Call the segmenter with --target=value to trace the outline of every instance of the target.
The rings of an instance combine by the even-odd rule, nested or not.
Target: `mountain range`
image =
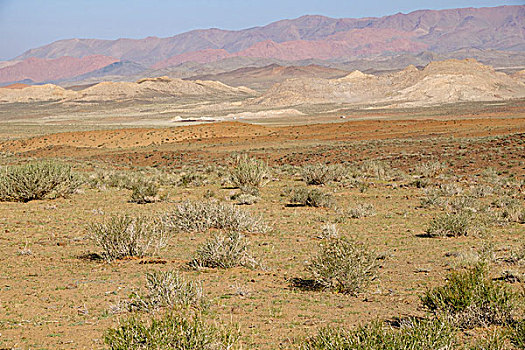
[[[257,67],[275,64],[290,66],[306,66],[312,64],[340,69],[345,63],[362,61],[379,62],[403,57],[404,61],[400,68],[410,64],[419,64],[418,58],[422,53],[460,58],[470,57],[468,53],[475,49],[479,61],[497,66],[525,65],[525,5],[484,8],[470,8],[439,10],[421,10],[405,14],[398,14],[377,18],[345,18],[337,19],[320,16],[305,16],[295,19],[278,21],[264,26],[235,31],[216,29],[195,30],[165,38],[149,37],[142,39],[119,39],[115,40],[77,39],[60,40],[47,45],[29,50],[10,61],[0,62],[0,84],[6,85],[15,82],[42,83],[49,82],[58,83],[111,80],[122,81],[155,75],[160,70],[180,70],[188,69],[196,75],[223,73],[245,67],[251,67],[250,62],[263,60]],[[226,68],[200,69],[212,65],[216,67],[225,66],[224,61],[229,62]],[[185,70],[179,77],[191,77]],[[349,70],[360,68],[347,65]],[[485,57],[493,61],[484,62]]]

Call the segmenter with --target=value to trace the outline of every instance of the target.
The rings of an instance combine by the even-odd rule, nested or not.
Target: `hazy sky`
[[[279,19],[294,18],[307,14],[318,14],[334,17],[355,17],[382,16],[401,12],[405,13],[419,9],[437,9],[463,7],[476,7],[523,4],[524,0],[513,1],[509,0],[492,1],[488,0],[374,0],[370,1],[336,0],[150,0],[0,0],[0,60],[11,59],[28,49],[44,45],[57,40],[69,38],[89,38],[114,39],[122,37],[139,38],[150,36],[167,37],[193,29],[204,28],[240,29],[268,24]]]

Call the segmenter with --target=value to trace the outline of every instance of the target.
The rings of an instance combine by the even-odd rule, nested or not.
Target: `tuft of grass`
[[[452,349],[456,342],[456,336],[455,329],[445,320],[438,319],[428,320],[421,320],[413,318],[405,321],[403,325],[398,329],[394,329],[391,327],[386,327],[382,322],[376,321],[353,330],[348,330],[341,328],[326,327],[320,330],[318,334],[305,340],[299,347],[302,350],[399,350],[416,349],[421,350]]]
[[[239,232],[232,231],[226,235],[220,234],[216,234],[197,249],[195,256],[189,263],[189,266],[193,268],[200,268],[204,267],[225,269],[240,266],[251,268],[259,267],[259,263],[251,256],[247,239]]]
[[[180,275],[173,271],[156,271],[146,274],[147,283],[146,281],[147,295],[134,294],[129,304],[129,309],[143,311],[152,312],[165,307],[171,308],[176,307],[189,308],[187,307],[201,308],[205,308],[207,304],[201,282],[187,281]]]
[[[111,217],[107,220],[101,223],[94,223],[89,226],[92,238],[95,242],[102,250],[102,256],[106,261],[110,261],[127,257],[142,257],[148,255],[152,250],[156,250],[162,248],[166,245],[166,237],[163,226],[158,220],[145,217],[132,217],[128,215],[119,215]]]
[[[177,231],[188,232],[203,232],[211,228],[235,231],[255,233],[266,233],[271,229],[260,217],[252,215],[247,211],[229,204],[222,203],[212,200],[204,201],[187,201],[179,205],[172,211],[165,214],[162,219],[166,227]]]
[[[304,187],[306,188],[297,188],[292,190],[290,200],[291,203],[306,206],[331,208],[335,206],[335,202],[332,195],[325,193],[321,190],[316,188],[311,189]]]
[[[234,159],[234,165],[230,172],[229,176],[230,180],[234,186],[241,187],[249,186],[258,188],[264,186],[269,181],[270,169],[266,162],[255,158],[251,158],[246,155],[240,155]]]
[[[364,290],[374,277],[377,269],[376,255],[365,246],[342,236],[328,239],[321,244],[320,250],[317,255],[313,257],[307,265],[307,270],[312,276],[314,281],[320,286],[324,288],[347,294],[356,295]]]
[[[509,335],[511,343],[517,348],[520,349],[525,349],[525,318],[514,323],[511,328],[510,337]]]
[[[158,200],[157,196],[159,189],[158,184],[152,181],[139,180],[134,183],[131,187],[132,193],[130,201],[134,203],[143,204],[150,203],[154,202]]]
[[[461,211],[456,213],[446,213],[433,219],[429,224],[426,230],[426,234],[430,237],[440,237],[449,236],[453,237],[464,236],[468,234],[472,223],[472,215],[465,211]]]
[[[120,322],[119,327],[106,331],[104,340],[111,350],[148,350],[171,349],[198,350],[227,350],[240,349],[240,335],[237,328],[212,325],[206,322],[201,314],[197,313],[183,315],[178,313],[167,313],[158,318],[152,318],[146,321],[134,316]]]
[[[376,213],[375,209],[373,205],[368,203],[364,203],[366,204],[359,204],[355,207],[348,210],[348,216],[352,218],[361,218],[365,217],[374,216]]]
[[[66,197],[70,195],[80,186],[81,182],[77,176],[72,171],[71,166],[53,161],[43,161],[20,165],[8,166],[0,169],[0,201],[25,202],[49,198]]]
[[[343,177],[345,172],[345,168],[341,165],[338,164],[334,165],[329,165],[318,163],[319,164],[307,165],[301,168],[301,173],[302,177],[305,182],[309,185],[319,185],[326,184],[332,181],[340,181]]]
[[[424,306],[433,313],[446,316],[455,324],[462,328],[470,329],[478,326],[503,325],[511,323],[513,314],[515,312],[517,296],[504,284],[492,281],[488,276],[487,267],[483,264],[479,264],[466,271],[453,273],[449,276],[446,285],[429,289],[421,299]]]

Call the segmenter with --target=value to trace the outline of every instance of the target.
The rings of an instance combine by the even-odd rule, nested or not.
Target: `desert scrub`
[[[446,164],[438,161],[428,161],[430,162],[425,162],[420,164],[416,166],[415,171],[416,173],[428,178],[433,178],[447,170],[447,168]]]
[[[176,206],[175,210],[165,214],[162,219],[167,228],[181,232],[203,232],[211,228],[254,233],[266,233],[271,229],[260,217],[252,215],[247,211],[229,204],[219,202],[212,200],[204,201],[186,201]]]
[[[162,308],[170,308],[177,307],[186,308],[190,307],[195,308],[206,308],[207,302],[203,290],[202,283],[186,280],[179,274],[173,271],[156,271],[146,274],[146,284],[147,294],[143,295],[138,293],[135,293],[129,303],[129,309],[132,311],[136,310],[141,311],[152,312]]]
[[[374,277],[378,267],[376,254],[366,246],[344,237],[338,237],[330,239],[323,240],[317,255],[313,257],[306,267],[307,271],[311,274],[314,281],[320,286],[327,289],[346,294],[356,295],[364,290]]]
[[[41,162],[36,162],[19,165],[7,166],[0,169],[0,201],[25,202],[48,198],[66,197],[70,195],[80,186],[81,182],[79,178],[72,172],[71,166],[56,162],[45,161]]]
[[[525,319],[522,319],[513,323],[511,327],[510,338],[511,343],[517,348],[520,349],[525,349]]]
[[[250,268],[256,268],[259,264],[252,256],[249,251],[249,245],[247,239],[239,232],[231,231],[227,235],[221,234],[216,234],[197,249],[194,258],[189,262],[189,266],[193,268],[200,268],[204,267],[215,268],[221,268],[225,269],[238,266],[242,266]]]
[[[356,219],[365,217],[374,216],[376,213],[375,209],[373,205],[368,203],[363,203],[349,209],[347,215],[351,218],[356,218]]]
[[[200,313],[188,313],[184,314],[171,312],[157,318],[153,317],[148,320],[142,319],[135,315],[120,322],[119,327],[106,331],[104,340],[111,350],[158,350],[162,349],[185,350],[227,350],[240,349],[240,335],[238,329],[230,326],[217,326],[207,322]]]
[[[516,310],[517,296],[504,284],[492,281],[488,276],[486,264],[479,264],[466,271],[452,273],[444,286],[429,289],[421,299],[424,306],[433,313],[446,317],[459,327],[468,329],[480,326],[499,325],[511,324],[513,315]]]
[[[142,257],[147,255],[151,252],[163,248],[166,244],[167,239],[164,228],[159,220],[145,217],[134,217],[127,215],[119,215],[111,217],[107,220],[101,223],[90,224],[89,229],[92,238],[95,242],[102,250],[102,256],[106,261],[110,261],[127,257]]]
[[[456,342],[456,330],[445,320],[436,319],[430,320],[412,318],[405,320],[399,329],[395,329],[391,327],[385,326],[382,322],[376,321],[353,330],[348,330],[341,328],[326,327],[321,329],[316,335],[305,340],[300,346],[300,350],[399,350],[416,349],[420,350],[453,349]]]
[[[426,234],[430,237],[443,237],[447,236],[452,237],[464,236],[467,235],[472,224],[472,214],[465,211],[454,213],[444,213],[444,214],[434,218],[429,224],[426,230]]]
[[[159,189],[158,184],[152,181],[140,180],[136,180],[133,184],[131,188],[132,192],[130,201],[134,203],[143,204],[155,202],[159,200],[157,196]]]
[[[318,164],[308,165],[302,167],[301,172],[302,177],[305,182],[309,185],[320,185],[325,184],[332,181],[341,181],[345,173],[345,169],[341,164],[330,165],[319,163]]]
[[[266,162],[255,158],[251,158],[246,155],[239,155],[234,160],[234,165],[229,174],[229,179],[232,184],[237,187],[249,186],[258,188],[264,186],[269,181],[270,173],[270,169]]]
[[[335,206],[335,202],[332,195],[326,193],[319,189],[315,188],[312,189],[304,187],[305,188],[296,188],[291,190],[290,203],[304,206],[319,207],[331,208]]]

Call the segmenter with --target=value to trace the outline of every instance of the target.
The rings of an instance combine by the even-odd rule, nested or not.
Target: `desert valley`
[[[525,349],[525,5],[495,7],[416,11],[382,17],[338,18],[310,15],[243,30],[202,29],[164,38],[124,39],[65,39],[28,50],[12,60],[0,61],[0,281],[0,349],[500,349]]]

